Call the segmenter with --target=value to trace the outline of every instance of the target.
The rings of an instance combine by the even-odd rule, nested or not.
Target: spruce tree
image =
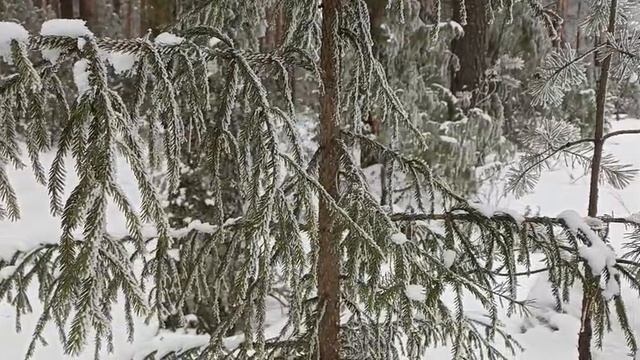
[[[208,344],[172,356],[208,358],[400,358],[420,359],[427,347],[448,344],[455,359],[506,358],[519,347],[498,322],[498,303],[505,302],[511,312],[526,311],[526,304],[517,300],[518,277],[531,274],[531,255],[543,254],[558,304],[568,296],[567,290],[581,275],[582,260],[606,261],[600,270],[612,285],[623,279],[637,283],[634,260],[618,261],[588,224],[635,223],[627,219],[591,216],[588,222],[570,211],[556,218],[529,217],[467,201],[448,186],[422,158],[402,151],[397,134],[386,143],[365,133],[361,125],[373,107],[383,115],[392,134],[403,132],[421,146],[426,140],[418,120],[407,111],[374,52],[369,12],[366,1],[326,0],[318,10],[316,1],[282,0],[288,22],[283,42],[276,49],[261,51],[254,36],[244,48],[228,32],[239,38],[256,30],[244,25],[261,23],[272,2],[223,1],[199,3],[182,13],[168,31],[133,39],[98,38],[81,23],[47,22],[39,35],[9,37],[3,58],[12,64],[10,76],[0,84],[3,129],[8,139],[0,145],[3,166],[0,175],[0,193],[7,218],[18,218],[19,207],[4,166],[25,167],[18,149],[19,135],[24,136],[30,165],[37,179],[48,187],[52,212],[62,218],[62,239],[16,255],[2,266],[13,270],[0,284],[0,293],[20,314],[31,310],[26,290],[30,281],[37,281],[43,308],[27,357],[43,339],[45,324],[54,323],[68,355],[76,355],[86,347],[91,329],[97,358],[102,348],[112,349],[111,312],[118,293],[124,294],[130,336],[135,314],[154,317],[164,329],[184,326],[186,302],[210,301],[212,310]],[[169,190],[177,191],[187,150],[199,149],[193,165],[206,170],[214,209],[209,223],[196,220],[181,228],[171,227],[149,169],[163,170]],[[293,65],[317,82],[319,144],[309,157],[303,152],[288,70]],[[402,185],[412,211],[396,212],[393,206],[381,206],[356,159],[359,148],[384,159],[394,174],[385,186]],[[265,335],[266,298],[277,287],[285,287],[288,312],[284,329],[275,337]],[[138,213],[119,187],[114,161],[124,157],[135,175],[143,199]],[[120,239],[105,233],[107,201],[116,203],[128,220],[129,236]],[[45,109],[61,109],[65,123],[58,138],[51,137],[45,122]],[[71,155],[80,180],[67,199],[62,195],[66,181],[63,159]],[[467,294],[474,297],[486,308],[486,320],[467,316],[462,299]],[[231,215],[224,193],[230,188],[242,193],[241,213]],[[47,170],[38,157],[52,141],[57,155]],[[127,97],[112,85],[120,77],[131,78],[133,96]],[[76,87],[70,94],[60,80],[61,69],[72,69]],[[389,3],[400,21],[407,18],[404,0]],[[241,333],[244,341],[237,347],[225,347],[225,337]],[[116,54],[133,57],[132,66],[123,70]],[[217,89],[209,82],[212,67],[224,84]],[[448,288],[456,295],[453,307],[443,301]],[[625,320],[624,304],[615,297],[618,316]],[[540,17],[548,20],[550,15],[531,2]],[[428,29],[433,39],[441,31],[439,24]],[[614,165],[619,183],[629,182]],[[221,301],[227,301],[227,314],[219,313]],[[3,23],[3,29],[21,29],[20,25]],[[264,84],[276,78],[277,91]],[[630,351],[636,352],[635,342],[629,340]],[[595,251],[584,257],[585,246]],[[495,342],[504,342],[504,354]],[[38,62],[37,51],[46,58]]]

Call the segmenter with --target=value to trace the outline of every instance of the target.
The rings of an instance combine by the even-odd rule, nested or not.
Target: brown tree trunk
[[[66,19],[70,19],[74,18],[74,13],[73,0],[60,0],[60,17]]]
[[[138,36],[139,32],[137,28],[134,28],[134,24],[135,6],[136,0],[127,0],[126,5],[123,16],[124,16],[124,31],[126,37],[131,37]]]
[[[94,29],[96,24],[96,4],[95,0],[79,0],[79,17],[87,22],[87,26],[91,29]]]
[[[337,175],[339,162],[339,155],[337,151],[336,140],[339,134],[338,54],[336,37],[338,22],[338,9],[340,5],[340,0],[324,0],[322,10],[323,14],[322,23],[322,38],[320,62],[324,92],[321,96],[320,127],[320,142],[321,152],[319,168],[319,182],[330,195],[337,199],[338,193]],[[321,315],[318,332],[319,346],[319,359],[324,360],[339,360],[340,300],[340,257],[338,245],[339,240],[334,228],[334,220],[330,206],[325,199],[321,198],[319,212],[319,251],[317,268],[319,311]]]
[[[267,28],[264,36],[261,40],[261,45],[264,50],[270,50],[275,49],[282,44],[285,35],[286,27],[286,21],[281,3],[277,5],[269,8],[266,14]]]
[[[50,0],[49,3],[50,8],[52,9],[56,17],[59,17],[60,15],[60,1],[58,0]]]
[[[370,31],[373,43],[373,47],[374,55],[383,63],[385,62],[384,45],[388,40],[388,36],[383,27],[386,17],[386,11],[389,0],[367,0],[370,18]],[[392,180],[393,174],[392,161],[383,157],[376,161],[381,161],[382,165],[380,173],[381,194],[380,201],[380,205],[391,205],[393,201],[392,192]],[[384,129],[381,129],[380,121],[378,117],[369,113],[369,124],[373,133],[377,136],[384,138]],[[363,152],[362,155],[370,157],[371,156]]]
[[[488,21],[484,0],[467,0],[464,2],[466,9],[466,25],[463,26],[464,32],[464,36],[453,40],[452,45],[452,51],[458,58],[460,67],[459,71],[455,72],[452,77],[451,89],[455,92],[477,88],[488,66],[487,59],[488,37]],[[453,1],[454,20],[460,23],[463,23],[461,6],[461,1]]]
[[[578,26],[576,26],[576,43],[575,47],[576,53],[580,53],[581,39],[582,34],[581,33],[581,26],[579,25],[581,22],[581,9],[582,3],[579,1],[577,5],[576,24],[578,24]]]
[[[557,7],[557,12],[559,16],[563,19],[563,23],[559,25],[559,29],[557,38],[553,42],[554,47],[560,47],[564,45],[564,43],[568,42],[568,35],[566,30],[567,24],[568,15],[569,11],[568,10],[569,0],[558,0]]]
[[[175,19],[175,4],[173,0],[142,0],[141,7],[141,17],[142,27],[144,30],[151,29],[155,35],[161,32],[164,27],[172,23]]]
[[[591,169],[590,188],[588,210],[588,216],[592,217],[596,217],[598,213],[599,180],[604,141],[604,117],[608,80],[611,63],[611,54],[602,61],[597,90],[595,123],[594,142],[594,150]],[[581,317],[581,325],[578,342],[579,360],[591,360],[592,320],[592,309],[594,296],[597,296],[599,289],[597,281],[592,275],[589,266],[585,264],[585,278],[583,286],[583,295]],[[612,34],[615,32],[615,25],[617,6],[617,0],[612,0],[611,2],[608,27],[607,31]]]

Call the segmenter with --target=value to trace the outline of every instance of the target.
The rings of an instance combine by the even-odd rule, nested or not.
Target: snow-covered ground
[[[547,320],[551,326],[544,325],[536,320],[513,317],[504,319],[507,328],[526,350],[513,358],[522,360],[559,359],[575,359],[580,307],[580,289],[576,287],[571,303],[565,306],[565,312],[561,314],[546,310],[553,307],[553,301],[545,281],[545,273],[522,279],[519,292],[521,298],[536,299],[539,308],[536,312]],[[40,243],[56,241],[59,236],[59,221],[50,215],[46,189],[38,185],[28,169],[20,171],[9,171],[9,177],[17,192],[22,212],[22,219],[16,222],[0,221],[0,257],[6,257],[16,250],[26,250]],[[520,199],[508,197],[502,198],[498,206],[524,211],[527,205],[545,215],[555,216],[564,210],[572,209],[585,214],[587,206],[588,180],[581,169],[572,170],[560,166],[555,170],[544,175],[534,193]],[[115,331],[115,353],[106,357],[114,359],[131,359],[146,355],[146,351],[160,346],[170,347],[182,344],[201,344],[204,337],[187,334],[172,334],[162,337],[156,336],[157,326],[144,324],[139,318],[134,344],[127,343],[126,331]],[[1,303],[0,308],[0,359],[20,359],[24,356],[37,315],[22,316],[23,333],[15,333],[15,314],[11,306]],[[640,210],[640,178],[621,192],[604,186],[600,196],[600,212],[620,216],[625,216]],[[640,159],[638,150],[639,138],[630,135],[613,138],[608,141],[605,150],[613,154],[623,162],[632,164],[640,169]],[[604,348],[594,354],[594,360],[608,360],[629,359],[623,335],[614,326],[614,332],[605,337]],[[50,360],[69,359],[63,353],[55,329],[50,328],[45,333],[50,345],[46,347],[39,347],[33,358]],[[640,333],[640,301],[627,285],[623,284],[622,293],[625,298],[630,324]],[[134,202],[140,201],[134,181],[126,166],[120,166],[119,181]],[[109,231],[122,234],[125,230],[125,221],[114,206],[109,211]],[[612,124],[612,130],[640,128],[640,120],[623,120]],[[624,227],[613,225],[611,235],[612,243],[618,250],[624,236]],[[436,360],[450,359],[449,349],[441,348],[430,351],[425,358]],[[92,359],[94,354],[89,347],[79,358]],[[278,328],[276,315],[281,310],[273,307],[273,328]],[[115,325],[123,323],[123,315],[116,313],[114,317]],[[50,163],[52,156],[48,155],[44,159],[46,164]],[[34,312],[39,312],[40,306],[34,302]]]

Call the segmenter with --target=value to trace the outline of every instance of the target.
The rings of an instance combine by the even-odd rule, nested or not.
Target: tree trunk
[[[611,62],[611,54],[602,61],[597,90],[594,141],[594,151],[592,161],[588,210],[588,216],[592,217],[596,217],[598,213],[598,204],[599,182],[600,171],[604,141],[604,116],[607,91],[607,86]],[[592,310],[593,300],[599,290],[598,284],[595,278],[592,276],[590,268],[585,264],[585,279],[583,287],[583,295],[581,317],[581,325],[578,342],[579,360],[591,360],[592,318]],[[608,28],[607,30],[610,34],[615,32],[615,25],[617,5],[617,0],[611,0]]]
[[[456,72],[454,72],[452,78],[451,89],[454,93],[459,91],[470,90],[477,88],[488,66],[486,57],[488,45],[488,22],[484,0],[466,0],[464,3],[466,10],[466,25],[463,26],[464,32],[464,37],[452,40],[452,50],[459,60],[460,69]],[[454,20],[460,23],[463,23],[462,15],[463,11],[460,1],[453,1]]]
[[[581,10],[582,3],[579,1],[577,5],[576,24],[577,24],[576,29],[576,43],[575,47],[576,53],[580,54],[581,38],[582,37],[580,24],[581,22]]]
[[[60,15],[60,4],[59,0],[50,0],[49,3],[50,8],[52,9],[56,17],[59,17]]]
[[[74,18],[74,13],[73,0],[60,0],[60,17],[66,19],[70,19]]]
[[[80,18],[86,21],[89,28],[95,31],[96,19],[96,4],[94,0],[79,0],[79,14]]]
[[[137,28],[134,28],[135,3],[135,0],[127,0],[126,7],[123,15],[124,17],[124,30],[125,36],[129,38],[134,37],[139,35]]]
[[[563,19],[563,23],[559,25],[559,29],[557,38],[553,42],[553,47],[560,47],[569,41],[568,40],[567,27],[568,23],[567,23],[569,11],[569,0],[558,0],[557,5],[557,11],[558,15]]]
[[[339,155],[337,151],[336,140],[339,135],[338,59],[337,44],[338,11],[340,0],[324,0],[322,8],[322,38],[320,62],[324,92],[321,96],[320,127],[320,140],[321,154],[319,168],[319,182],[330,195],[336,199],[338,195],[337,177],[339,161]],[[339,240],[334,230],[334,220],[328,202],[321,197],[319,212],[319,251],[317,268],[319,311],[321,315],[318,332],[319,346],[319,360],[339,360],[340,300],[340,255],[338,249]]]
[[[383,26],[386,18],[386,9],[390,0],[367,0],[370,18],[370,31],[373,44],[373,53],[384,65],[386,56],[384,50],[386,49],[382,45],[388,41],[388,36]],[[380,174],[381,193],[380,200],[380,205],[391,205],[393,201],[392,181],[393,173],[392,161],[383,156],[382,158],[376,160],[382,163]],[[380,138],[384,138],[388,134],[385,134],[385,129],[380,129],[381,125],[378,116],[373,116],[370,112],[369,117],[369,124],[373,133]],[[371,156],[363,152],[366,157]]]
[[[141,14],[142,22],[142,26],[144,30],[151,29],[154,35],[156,35],[161,32],[164,27],[172,23],[175,17],[175,9],[173,0],[142,0]]]

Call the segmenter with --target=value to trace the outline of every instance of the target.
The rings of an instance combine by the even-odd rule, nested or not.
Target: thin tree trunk
[[[600,72],[600,78],[598,82],[596,104],[594,143],[594,151],[592,161],[588,210],[588,216],[593,217],[597,216],[598,206],[599,180],[604,141],[604,114],[607,91],[608,80],[611,62],[611,54],[603,60]],[[591,270],[585,262],[585,278],[583,288],[583,295],[581,317],[581,325],[578,342],[579,360],[591,360],[592,320],[592,312],[593,300],[599,289],[598,285],[591,273]],[[617,5],[617,0],[612,0],[611,2],[608,27],[607,31],[614,34]]]
[[[464,36],[453,40],[452,45],[452,51],[458,58],[460,67],[459,71],[455,72],[452,77],[451,89],[455,92],[466,90],[472,90],[478,86],[482,77],[488,66],[486,57],[488,45],[488,22],[486,9],[484,0],[466,0],[464,3],[467,16],[466,21],[468,22],[463,26],[464,32]],[[460,23],[463,22],[462,16],[461,1],[453,1],[453,19]]]
[[[134,7],[135,0],[128,0],[126,6],[124,17],[124,31],[126,36],[129,37],[137,36],[138,32],[133,28],[134,24],[133,17],[134,17],[135,5]]]
[[[319,168],[319,181],[324,188],[332,197],[337,198],[338,194],[337,178],[339,158],[335,141],[339,134],[338,58],[337,43],[338,11],[340,0],[324,0],[322,8],[323,13],[322,26],[322,39],[320,61],[324,91],[321,96],[320,127],[320,138],[321,154]],[[319,359],[324,360],[339,360],[340,298],[340,262],[337,235],[334,230],[334,220],[328,202],[321,197],[319,212],[319,251],[317,268],[319,311],[321,315],[318,332],[319,348]]]
[[[74,13],[73,0],[60,0],[60,14],[61,18],[69,19],[74,18]]]
[[[384,63],[385,54],[383,45],[388,41],[388,36],[383,27],[386,17],[386,11],[389,1],[387,0],[367,0],[370,18],[370,31],[373,43],[373,47],[374,55]],[[380,180],[381,190],[380,205],[392,205],[393,201],[392,181],[393,173],[392,161],[383,156],[381,160]],[[380,120],[376,119],[378,118],[369,113],[370,125],[374,134],[380,138],[384,138],[389,129],[387,129],[376,132],[375,127],[380,128],[380,126],[373,123]]]
[[[581,8],[582,4],[581,1],[578,1],[577,9],[576,22],[577,26],[575,27],[577,28],[576,33],[576,43],[575,50],[576,48],[576,53],[580,53],[581,39],[582,34],[581,33],[581,25],[580,27],[581,19]]]
[[[96,4],[94,0],[79,0],[79,14],[80,18],[86,21],[89,28],[95,31],[94,26],[96,23]]]
[[[141,11],[142,23],[145,30],[150,28],[156,36],[166,26],[175,20],[175,3],[171,0],[142,0]]]
[[[566,29],[567,28],[568,10],[568,0],[558,0],[557,7],[558,15],[562,18],[563,22],[559,27],[558,37],[553,41],[554,47],[560,47],[564,45],[564,43],[568,42],[568,37]]]
[[[50,2],[49,0],[49,5],[53,11],[56,17],[59,17],[60,15],[60,4],[59,0],[51,0]]]

